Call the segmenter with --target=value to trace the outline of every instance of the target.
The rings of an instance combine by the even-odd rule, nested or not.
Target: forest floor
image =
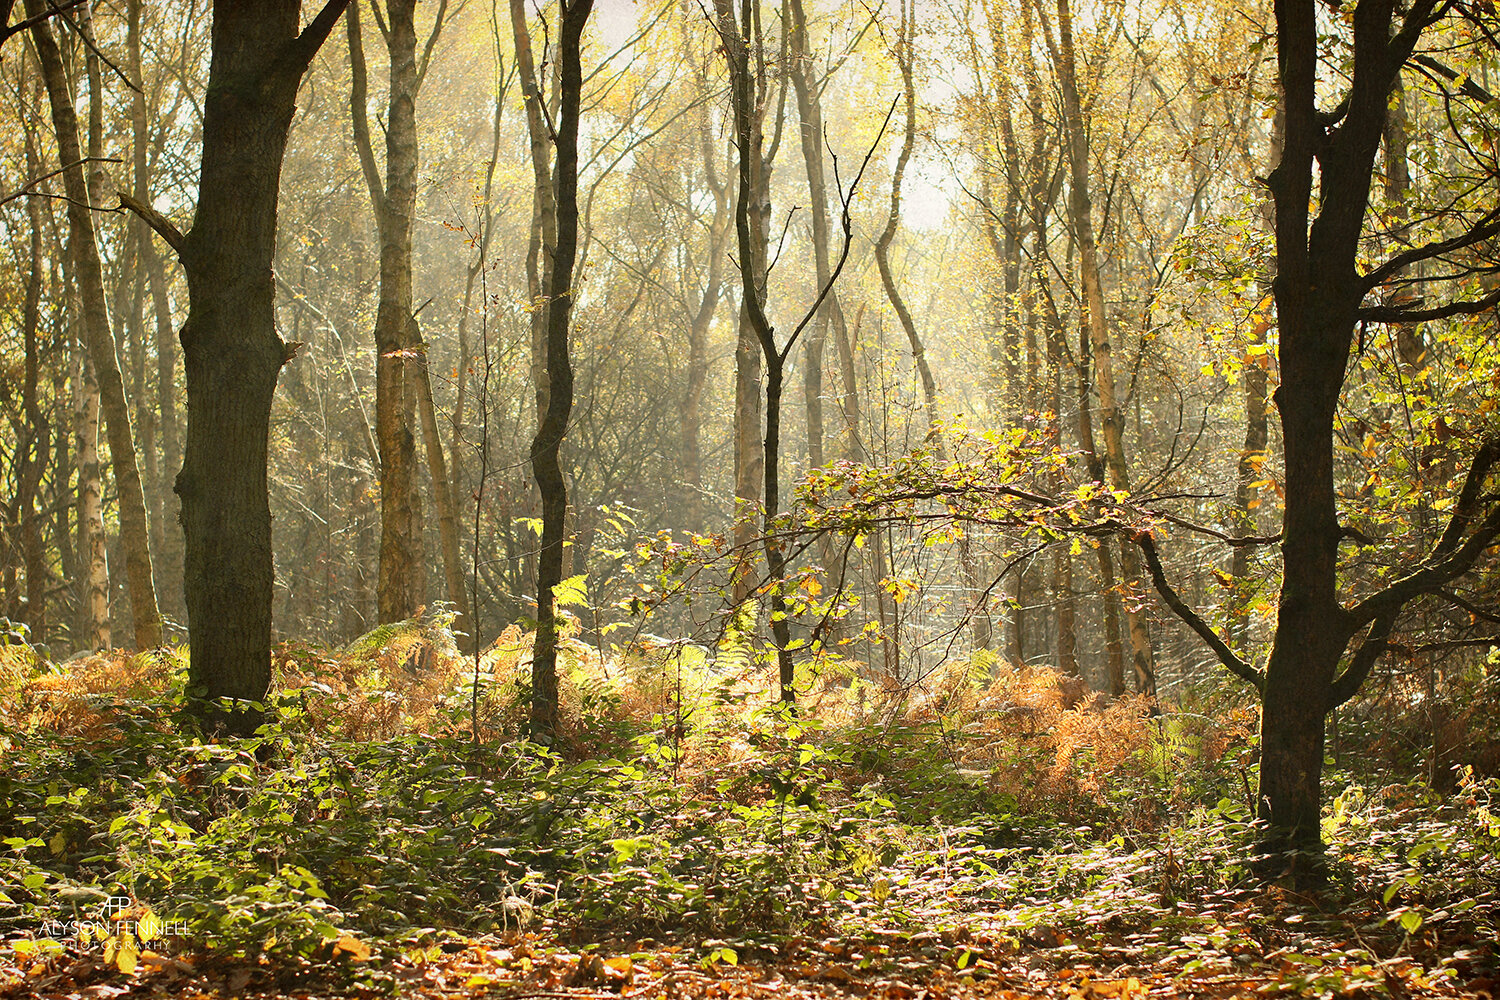
[[[1318,914],[1315,899],[1272,892],[1243,900],[1207,935],[1173,933],[1164,928],[1067,930],[1037,924],[1018,937],[1007,920],[976,916],[964,926],[915,934],[874,928],[857,937],[796,938],[739,952],[727,962],[711,940],[663,945],[659,940],[562,940],[545,930],[447,938],[424,954],[378,955],[352,940],[339,961],[318,964],[263,958],[257,963],[216,958],[210,954],[144,952],[136,970],[127,976],[97,952],[79,951],[25,967],[0,960],[0,997],[115,998],[178,997],[312,998],[393,996],[427,1000],[467,997],[512,998],[776,998],[868,997],[877,1000],[1043,997],[1078,1000],[1276,996],[1430,998],[1491,996],[1498,986],[1496,942],[1469,941],[1464,948],[1430,935],[1386,959],[1376,959],[1360,936],[1357,914]],[[1434,945],[1449,953],[1434,963]]]
[[[179,662],[115,656],[22,677],[0,704],[0,997],[487,998],[995,998],[1490,997],[1500,990],[1500,780],[1458,765],[1446,789],[1406,775],[1380,756],[1402,719],[1354,715],[1326,781],[1327,883],[1315,893],[1264,882],[1251,863],[1258,834],[1245,801],[1253,784],[1254,715],[1240,702],[1207,698],[1157,711],[1138,699],[1080,703],[1050,671],[1007,670],[978,685],[964,675],[899,715],[856,686],[814,691],[796,714],[708,680],[696,705],[642,673],[612,689],[577,680],[568,694],[581,707],[562,746],[550,751],[515,738],[515,700],[493,696],[481,733],[464,714],[476,702],[450,673],[410,674],[402,648],[280,651],[273,718],[254,740],[205,743],[182,714]],[[96,929],[66,932],[70,917]],[[499,664],[492,691],[510,682]]]

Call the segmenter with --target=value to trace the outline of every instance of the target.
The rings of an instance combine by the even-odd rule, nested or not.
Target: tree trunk
[[[1062,92],[1069,150],[1070,182],[1069,210],[1078,244],[1084,305],[1110,483],[1114,489],[1129,492],[1129,476],[1123,441],[1123,416],[1116,396],[1112,351],[1092,215],[1088,140],[1077,86],[1070,0],[1057,0],[1059,45],[1057,63],[1059,85]],[[1140,556],[1133,544],[1123,544],[1121,558],[1125,586],[1131,591],[1125,608],[1137,690],[1154,695],[1155,680],[1150,641],[1145,615],[1135,594],[1142,590]]]
[[[557,629],[554,588],[563,580],[567,491],[559,454],[573,404],[573,372],[568,349],[575,265],[578,248],[578,132],[582,91],[581,40],[594,0],[559,0],[562,7],[559,77],[561,103],[557,120],[555,176],[556,236],[546,294],[547,341],[546,348],[547,408],[531,446],[531,464],[541,497],[543,525],[537,572],[538,625],[533,656],[531,721],[534,739],[547,744],[555,739],[558,724]]]
[[[471,629],[460,548],[457,506],[452,491],[433,399],[425,352],[412,375],[418,381],[419,407],[426,455],[438,513],[446,597],[457,613],[453,626],[455,631],[468,633]]]
[[[178,252],[187,278],[189,313],[180,335],[186,371],[188,422],[183,465],[174,489],[181,500],[185,547],[185,588],[191,651],[189,690],[211,701],[202,709],[206,729],[248,735],[257,727],[271,674],[273,571],[267,466],[271,403],[280,369],[291,358],[275,329],[273,267],[280,172],[300,79],[348,1],[331,0],[299,36],[300,0],[257,0],[214,8],[211,66],[205,103],[198,205],[192,229],[185,237],[158,215],[143,215]],[[223,697],[240,701],[226,708],[215,702]]]
[[[32,35],[48,93],[68,200],[69,250],[78,287],[83,334],[97,379],[119,502],[120,527],[137,649],[147,649],[161,644],[162,630],[152,574],[145,503],[139,474],[131,423],[106,303],[103,274],[89,205],[94,204],[84,171],[77,119],[64,65],[46,20],[32,26]],[[27,0],[28,17],[38,17],[46,11],[42,0]],[[91,101],[103,102],[95,80]]]
[[[768,164],[764,155],[763,102],[756,99],[756,81],[751,79],[749,55],[752,15],[746,0],[744,34],[736,22],[732,0],[716,0],[719,28],[731,67],[732,100],[735,104],[735,142],[738,147],[738,183],[735,217],[741,276],[741,295],[735,355],[734,448],[736,509],[734,516],[733,541],[738,554],[732,580],[732,600],[737,604],[749,598],[754,588],[754,552],[756,529],[752,515],[757,504],[764,500],[768,517],[770,500],[763,492],[766,476],[761,406],[762,348],[753,316],[762,310],[765,294],[770,206]],[[769,400],[770,382],[768,375],[766,393]],[[742,215],[745,233],[740,234]]]
[[[735,215],[741,290],[741,322],[737,361],[737,492],[743,501],[754,487],[743,479],[751,464],[753,433],[747,419],[751,406],[742,391],[754,392],[747,341],[766,366],[765,435],[760,458],[763,505],[761,536],[772,593],[770,623],[777,656],[780,699],[787,703],[795,702],[795,669],[790,647],[790,604],[783,592],[786,559],[782,541],[775,536],[773,522],[779,511],[779,464],[781,408],[787,352],[777,347],[773,328],[766,314],[766,235],[770,212],[769,173],[773,159],[764,150],[762,126],[767,88],[762,73],[752,73],[750,62],[751,39],[758,40],[759,21],[756,0],[743,0],[740,23],[736,23],[733,0],[716,0],[718,28],[729,65],[732,108],[739,156],[739,178]],[[748,595],[748,544],[742,543],[741,567],[737,568],[736,600]],[[754,531],[743,518],[736,526],[739,535]]]
[[[389,88],[386,136],[386,178],[382,185],[367,123],[367,84],[358,5],[351,7],[346,17],[352,73],[351,112],[355,141],[375,215],[380,239],[380,287],[374,335],[376,347],[376,434],[380,463],[381,538],[377,606],[381,623],[409,619],[424,601],[425,573],[416,477],[416,412],[419,393],[414,369],[420,364],[420,337],[413,314],[412,271],[412,233],[418,164],[415,109],[418,81],[414,16],[415,0],[388,0],[383,33],[389,54]]]
[[[42,201],[37,198],[27,198],[26,208],[30,230],[28,236],[29,266],[21,312],[21,321],[25,355],[21,407],[25,418],[24,435],[17,445],[17,482],[16,511],[20,521],[20,547],[26,582],[26,622],[34,642],[47,643],[47,564],[41,528],[42,520],[38,497],[42,475],[48,457],[49,425],[38,399],[40,352],[38,337],[41,297],[45,277],[42,244]],[[29,130],[24,137],[28,176],[41,176],[40,159]]]
[[[524,0],[509,0],[517,69],[526,115],[533,180],[533,219],[529,234],[526,268],[531,301],[531,367],[536,398],[536,418],[540,426],[548,410],[546,293],[551,286],[550,273],[553,262],[550,251],[557,243],[557,209],[549,150],[549,138],[541,79],[537,73],[527,26]]]
[[[706,105],[699,117],[700,141],[706,182],[714,198],[714,212],[708,230],[708,272],[698,306],[692,314],[688,334],[688,360],[684,390],[680,403],[683,479],[690,493],[686,506],[686,524],[692,530],[700,532],[703,528],[701,433],[702,421],[702,399],[709,371],[708,338],[724,289],[724,265],[726,245],[734,220],[730,185],[727,178],[720,180],[715,165],[716,157],[709,124],[709,114]],[[700,70],[699,81],[706,88],[706,82]]]
[[[73,399],[74,452],[78,478],[77,487],[78,529],[76,565],[83,569],[79,583],[75,647],[81,650],[107,650],[113,645],[108,601],[109,589],[106,540],[103,525],[99,458],[97,453],[100,405],[98,388],[85,352],[80,343],[73,362]],[[77,295],[71,297],[76,305]]]
[[[819,88],[815,77],[803,0],[789,0],[787,11],[791,20],[788,26],[792,59],[789,70],[799,112],[801,146],[809,191],[810,213],[817,288],[828,286],[831,270],[827,183],[823,155],[824,129]],[[830,327],[834,327],[836,336],[842,336],[843,316],[839,298],[835,290],[830,290],[819,309],[810,333],[803,364],[809,463],[811,469],[824,465],[823,354]]]

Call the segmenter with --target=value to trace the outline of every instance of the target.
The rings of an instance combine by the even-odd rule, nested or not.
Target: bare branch
[[[1363,684],[1380,655],[1389,648],[1388,639],[1400,608],[1387,611],[1373,622],[1365,639],[1352,658],[1348,667],[1333,683],[1330,693],[1328,709],[1336,708],[1351,699]]]
[[[1395,324],[1406,324],[1443,319],[1463,315],[1473,315],[1484,312],[1500,303],[1500,288],[1481,299],[1455,301],[1429,309],[1413,309],[1408,307],[1380,305],[1360,309],[1356,315],[1359,321]]]
[[[185,236],[169,219],[150,206],[142,203],[124,191],[117,191],[121,208],[127,209],[134,213],[163,238],[180,257],[185,245]]]
[[[13,35],[21,32],[54,16],[61,15],[64,11],[80,5],[87,0],[66,0],[60,4],[53,4],[50,10],[7,26],[0,28],[0,44]]]
[[[1145,558],[1154,586],[1164,601],[1177,616],[1202,638],[1227,669],[1251,685],[1259,692],[1263,691],[1265,680],[1263,674],[1238,656],[1202,617],[1185,604],[1167,580],[1152,535],[1144,530],[1129,533],[1130,540],[1136,543]]]
[[[316,16],[288,46],[277,61],[276,71],[290,74],[299,80],[351,0],[329,0]]]
[[[123,163],[122,159],[103,157],[85,157],[74,163],[65,165],[40,176],[30,181],[15,191],[0,198],[0,206],[32,193],[31,189],[42,182],[65,172],[73,167],[92,162]]]
[[[1476,453],[1447,527],[1428,558],[1420,567],[1357,604],[1350,612],[1350,624],[1355,628],[1397,612],[1405,603],[1422,594],[1440,592],[1445,585],[1469,570],[1480,557],[1500,536],[1500,505],[1480,493],[1491,470],[1500,459],[1500,435],[1487,440]],[[1490,509],[1466,540],[1461,540],[1483,507],[1488,504]]]
[[[1400,252],[1363,276],[1362,281],[1366,292],[1401,274],[1404,270],[1413,264],[1472,246],[1500,233],[1500,207],[1491,210],[1466,231],[1447,240],[1434,241]]]

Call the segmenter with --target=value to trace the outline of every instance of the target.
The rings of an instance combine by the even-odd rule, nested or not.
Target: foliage
[[[572,759],[523,742],[475,742],[457,699],[423,701],[436,682],[402,669],[415,640],[408,634],[377,650],[281,650],[282,680],[273,718],[254,740],[209,744],[173,723],[181,665],[103,656],[43,673],[30,683],[28,723],[4,736],[9,767],[0,778],[4,883],[0,912],[16,967],[42,968],[102,946],[74,940],[48,946],[40,929],[110,895],[126,896],[156,939],[106,938],[111,964],[207,954],[217,963],[264,956],[275,965],[363,978],[412,960],[449,961],[442,941],[500,938],[505,952],[472,976],[581,976],[583,957],[563,968],[529,941],[651,938],[690,944],[708,968],[737,969],[826,937],[825,964],[855,953],[850,975],[896,974],[931,962],[955,975],[987,975],[1034,952],[1052,977],[1082,956],[1119,953],[1139,976],[1234,974],[1260,979],[1268,989],[1334,994],[1389,974],[1415,979],[1478,968],[1500,921],[1495,859],[1500,843],[1500,783],[1468,768],[1449,797],[1417,785],[1349,786],[1326,815],[1333,884],[1320,902],[1252,890],[1247,757],[1253,757],[1252,723],[1243,708],[1157,713],[1133,699],[1098,705],[1076,683],[1044,670],[965,666],[876,712],[858,685],[829,684],[817,713],[732,694],[701,650],[681,656],[682,678],[637,648],[611,660],[609,710],[585,683],[573,688]],[[1343,908],[1365,923],[1357,947],[1334,942]],[[625,742],[613,759],[588,759],[593,738]],[[462,683],[463,659],[435,667],[445,684]],[[385,663],[382,692],[358,678]],[[407,707],[379,716],[374,703]]]

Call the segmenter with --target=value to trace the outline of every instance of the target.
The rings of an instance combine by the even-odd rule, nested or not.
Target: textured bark
[[[73,363],[73,400],[74,454],[77,471],[77,510],[78,526],[76,567],[82,570],[78,575],[78,612],[75,622],[75,647],[81,650],[109,649],[113,645],[108,603],[109,586],[106,543],[102,513],[100,467],[97,449],[100,411],[99,394],[86,353],[80,346]]]
[[[1064,106],[1070,170],[1069,212],[1077,240],[1085,311],[1109,482],[1113,489],[1129,492],[1130,484],[1123,437],[1124,419],[1116,394],[1112,350],[1092,213],[1088,138],[1077,83],[1070,0],[1057,0],[1058,22],[1057,73]],[[1133,595],[1126,599],[1126,618],[1132,650],[1132,663],[1138,690],[1154,695],[1155,680],[1151,645],[1145,615]],[[1121,558],[1124,586],[1134,595],[1142,591],[1141,557],[1133,544],[1123,544]]]
[[[355,142],[376,219],[380,243],[380,287],[374,333],[376,349],[376,438],[380,462],[381,541],[376,609],[381,623],[409,619],[424,601],[425,575],[417,479],[416,435],[419,389],[417,368],[422,364],[420,336],[413,314],[412,269],[412,234],[418,165],[415,113],[418,79],[414,17],[415,0],[388,0],[383,30],[389,57],[389,90],[385,132],[386,176],[382,183],[367,123],[367,84],[358,5],[350,7],[346,17],[352,73],[351,112]]]
[[[558,630],[553,589],[564,579],[567,494],[560,454],[573,403],[573,375],[569,347],[574,271],[578,250],[578,133],[582,91],[581,48],[582,34],[590,16],[593,0],[559,0],[562,7],[559,73],[560,106],[557,120],[555,171],[556,238],[546,293],[548,403],[530,450],[532,469],[541,496],[543,528],[537,566],[537,630],[533,658],[531,720],[534,739],[549,744],[556,736],[559,708],[556,662]]]
[[[331,0],[299,36],[300,0],[257,0],[215,7],[211,34],[212,56],[204,110],[203,147],[197,208],[192,230],[184,237],[164,223],[153,226],[178,250],[187,280],[190,312],[180,334],[186,373],[188,417],[183,466],[176,481],[185,541],[185,591],[191,647],[189,690],[209,700],[202,719],[209,730],[252,733],[262,717],[256,706],[270,685],[273,569],[267,467],[271,403],[280,370],[289,357],[275,326],[273,265],[281,165],[302,74],[348,2]],[[215,703],[224,697],[240,701],[226,709]]]
[[[42,206],[40,198],[27,198],[26,208],[30,230],[28,236],[29,266],[22,306],[21,324],[25,357],[24,364],[21,407],[25,420],[23,435],[17,445],[18,485],[15,508],[20,521],[20,548],[26,583],[26,622],[34,642],[47,643],[47,591],[48,575],[41,528],[42,514],[37,503],[43,469],[47,463],[50,426],[38,400],[40,353],[38,338],[41,296],[45,276],[42,246]],[[29,131],[24,138],[28,176],[41,175],[39,157]]]
[[[162,628],[152,573],[147,519],[130,417],[107,308],[103,276],[90,206],[95,203],[83,167],[77,118],[64,64],[47,21],[32,26],[32,37],[47,89],[63,172],[64,185],[68,198],[69,252],[78,289],[82,331],[97,380],[119,503],[120,526],[136,648],[147,649],[161,644]],[[44,12],[43,0],[27,0],[27,14],[35,18]],[[92,83],[92,103],[103,105],[97,78]]]
[[[526,267],[531,303],[531,368],[536,400],[536,418],[540,426],[549,407],[547,371],[547,289],[551,287],[550,271],[554,263],[550,251],[557,244],[557,206],[552,174],[550,143],[542,93],[542,81],[537,73],[526,17],[525,0],[509,0],[517,70],[526,113],[530,158],[533,174],[533,219],[529,234]]]

